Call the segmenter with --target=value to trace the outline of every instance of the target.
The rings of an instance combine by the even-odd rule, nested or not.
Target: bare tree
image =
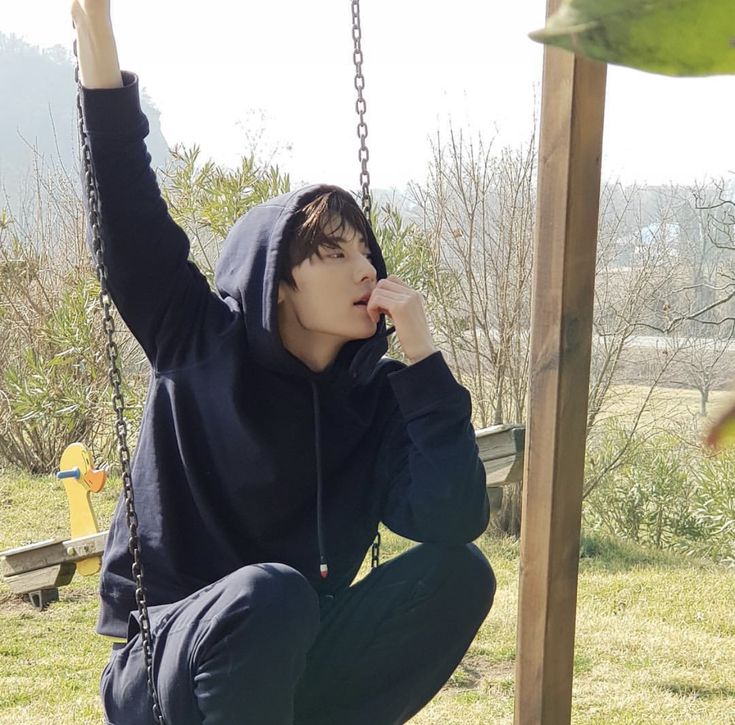
[[[468,140],[464,133],[451,130],[446,141],[438,134],[433,146],[433,158],[426,184],[412,187],[413,196],[422,214],[422,228],[435,251],[436,271],[452,282],[437,286],[437,339],[461,382],[473,393],[475,427],[526,420],[531,287],[534,237],[536,148],[534,136],[523,147],[496,149],[481,138]],[[611,420],[609,412],[619,376],[634,367],[646,382],[647,391],[632,417],[631,435],[640,423],[653,391],[676,356],[676,345],[664,340],[660,351],[626,354],[641,347],[641,324],[661,319],[661,302],[676,279],[678,258],[670,243],[674,222],[674,198],[662,199],[658,209],[644,215],[637,189],[624,189],[617,183],[604,187],[601,216],[588,431]],[[520,530],[520,486],[507,486],[503,492],[503,504],[495,522],[502,531],[517,535]],[[622,436],[611,456],[599,461],[587,490],[629,455],[630,436]]]
[[[585,486],[585,496],[617,468],[629,462],[635,454],[634,446],[661,430],[651,411],[643,418],[656,386],[694,387],[700,391],[701,411],[705,411],[710,390],[722,382],[724,363],[732,334],[731,300],[735,293],[735,270],[726,250],[730,227],[716,217],[729,207],[721,204],[723,186],[701,185],[693,187],[670,186],[652,189],[622,188],[613,194],[619,203],[617,211],[604,204],[601,214],[595,321],[597,349],[593,351],[593,369],[588,423],[590,450]],[[620,421],[606,411],[615,410],[615,380],[642,384],[642,404],[637,411],[626,410],[626,421],[615,446],[595,450],[595,442]],[[708,198],[708,203],[695,203]]]
[[[735,322],[731,321],[707,331],[712,331],[709,337],[682,338],[678,363],[675,367],[675,374],[671,382],[682,387],[696,389],[700,396],[700,416],[707,416],[710,393],[714,390],[721,388],[728,383],[732,375],[726,364],[730,360],[735,349]]]
[[[505,148],[495,154],[492,146],[481,139],[467,140],[462,132],[451,131],[445,144],[439,134],[433,146],[433,159],[426,184],[411,186],[412,195],[421,212],[422,231],[435,251],[435,276],[443,275],[441,283],[434,286],[437,314],[436,333],[438,344],[449,358],[460,381],[473,392],[475,426],[482,427],[511,420],[520,421],[525,417],[526,382],[527,378],[534,207],[533,181],[535,174],[536,155],[534,139],[520,149]]]

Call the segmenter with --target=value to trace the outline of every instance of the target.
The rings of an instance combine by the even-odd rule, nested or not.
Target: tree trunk
[[[502,491],[502,497],[497,507],[493,506],[491,501],[491,513],[489,529],[490,533],[505,535],[519,538],[521,527],[521,483],[517,482],[496,490]]]

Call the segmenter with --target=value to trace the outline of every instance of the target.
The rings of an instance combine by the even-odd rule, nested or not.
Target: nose
[[[376,281],[377,279],[377,271],[371,262],[367,257],[360,255],[360,261],[357,266],[357,275],[360,282],[366,279]]]

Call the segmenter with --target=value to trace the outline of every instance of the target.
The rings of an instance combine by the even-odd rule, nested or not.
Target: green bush
[[[115,464],[115,423],[97,284],[84,241],[81,204],[67,177],[45,176],[38,170],[38,185],[46,191],[35,200],[33,215],[42,221],[36,225],[26,218],[18,225],[9,212],[0,212],[0,461],[34,473],[49,473],[56,465],[66,445],[79,439],[93,449],[98,460]],[[237,219],[249,209],[289,189],[289,177],[268,163],[261,163],[252,155],[244,156],[234,170],[200,159],[200,148],[177,146],[161,179],[161,190],[173,219],[184,229],[191,241],[191,255],[211,281],[216,260],[226,234]],[[414,225],[405,223],[394,209],[386,205],[376,217],[376,233],[385,248],[390,269],[430,297],[431,252]],[[116,326],[130,443],[134,444],[147,387],[148,364],[129,332],[116,315]]]
[[[705,455],[700,458],[692,473],[692,513],[702,534],[700,538],[683,548],[686,553],[709,558],[735,566],[735,451],[726,451],[716,455]]]
[[[200,161],[200,146],[176,145],[171,151],[171,156],[161,180],[161,191],[172,218],[186,232],[191,244],[191,256],[212,284],[217,258],[226,235],[238,218],[254,207],[273,197],[290,191],[289,176],[281,173],[278,167],[258,161],[254,155],[242,156],[238,167],[233,169],[215,164],[212,160]]]
[[[692,556],[703,557],[726,563],[735,563],[735,453],[710,456],[694,443],[688,444],[678,437],[667,433],[645,438],[639,433],[632,437],[627,458],[602,476],[585,501],[584,513],[586,526],[593,531],[601,531],[650,547],[680,551]],[[606,448],[618,447],[621,431],[612,427],[596,439],[589,452],[588,476],[606,457]],[[691,440],[696,442],[696,433],[691,432]]]
[[[98,459],[114,464],[116,417],[111,401],[106,345],[98,296],[99,288],[84,241],[83,212],[76,187],[65,173],[47,172],[40,167],[35,169],[38,192],[17,222],[10,211],[0,211],[0,461],[34,473],[48,473],[56,467],[66,445],[80,439],[94,450]],[[290,182],[275,169],[246,156],[234,171],[208,162],[198,166],[199,149],[176,149],[160,186],[174,218],[192,238],[192,254],[211,278],[214,257],[228,228],[243,212],[270,197],[287,190]],[[140,350],[118,316],[114,315],[130,443],[134,444],[146,390],[148,367]]]
[[[30,345],[20,345],[0,363],[0,456],[7,462],[34,473],[47,473],[57,467],[61,454],[70,442],[83,441],[107,458],[113,448],[110,392],[101,317],[97,302],[99,286],[90,273],[70,279],[68,286],[44,291],[49,297],[49,303],[36,318]]]

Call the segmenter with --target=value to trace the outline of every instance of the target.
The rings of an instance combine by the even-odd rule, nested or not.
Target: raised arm
[[[120,69],[110,13],[110,0],[73,0],[72,17],[75,26],[82,87],[82,106],[95,174],[109,291],[121,315],[155,367],[164,370],[190,363],[192,354],[206,346],[196,345],[200,333],[206,329],[210,334],[226,326],[232,314],[210,289],[205,278],[189,259],[189,241],[184,232],[172,219],[162,198],[144,140],[149,131],[148,120],[141,111],[137,75]],[[88,245],[93,248],[91,233],[88,228]],[[89,203],[85,187],[83,198],[86,207]]]
[[[123,84],[111,19],[109,0],[73,0],[71,11],[77,38],[77,49],[81,84],[88,89],[104,89],[121,88]]]

